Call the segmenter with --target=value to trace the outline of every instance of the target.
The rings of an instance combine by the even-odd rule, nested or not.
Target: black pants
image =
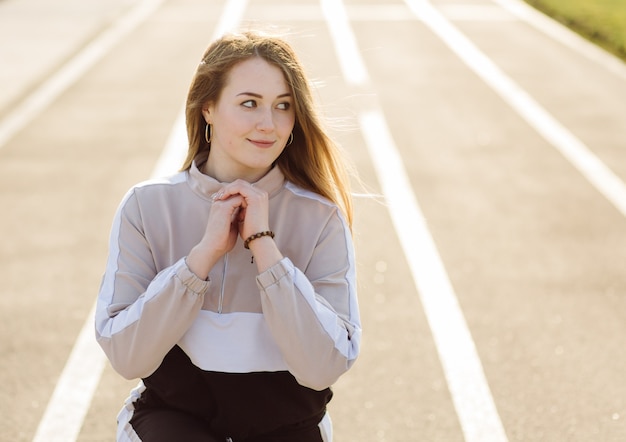
[[[130,422],[136,433],[143,442],[225,442],[229,439],[216,436],[211,430],[206,422],[188,414],[169,409],[143,409],[136,410]],[[233,440],[233,442],[323,442],[318,426],[309,426],[305,428],[293,428],[274,434],[265,435],[243,440]]]

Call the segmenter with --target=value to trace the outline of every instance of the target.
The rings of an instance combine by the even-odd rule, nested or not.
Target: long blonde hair
[[[205,52],[192,81],[189,91],[186,106],[186,123],[189,142],[189,148],[182,170],[188,170],[196,156],[210,150],[210,144],[205,141],[205,127],[206,123],[202,114],[202,108],[208,103],[217,103],[226,82],[228,73],[238,63],[253,57],[259,57],[281,69],[294,97],[295,119],[292,144],[286,147],[276,161],[286,179],[303,188],[319,194],[329,199],[340,207],[351,228],[353,219],[353,209],[350,188],[350,176],[347,171],[346,162],[339,147],[328,135],[315,108],[310,87],[303,68],[292,48],[283,39],[254,32],[246,32],[239,34],[229,34],[213,42]]]

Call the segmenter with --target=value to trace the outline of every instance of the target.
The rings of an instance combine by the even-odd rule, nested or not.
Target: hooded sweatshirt
[[[125,195],[115,215],[110,236],[109,254],[98,298],[96,317],[96,337],[115,370],[127,379],[142,378],[120,414],[118,431],[131,431],[128,423],[137,407],[166,407],[189,413],[208,422],[220,437],[242,439],[268,434],[307,421],[320,422],[332,395],[329,387],[352,366],[359,352],[361,329],[356,292],[355,260],[350,230],[338,207],[319,195],[288,182],[277,166],[254,185],[269,194],[269,224],[284,258],[266,271],[258,275],[250,250],[244,248],[242,240],[211,269],[207,281],[199,278],[186,266],[186,255],[203,237],[212,203],[211,196],[225,185],[202,173],[194,161],[190,169],[161,180],[153,180],[136,185]]]

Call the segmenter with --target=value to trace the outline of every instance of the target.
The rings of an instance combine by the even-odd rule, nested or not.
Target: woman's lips
[[[254,140],[250,139],[248,141],[254,145],[261,148],[267,148],[272,147],[275,143],[275,141],[258,140]]]

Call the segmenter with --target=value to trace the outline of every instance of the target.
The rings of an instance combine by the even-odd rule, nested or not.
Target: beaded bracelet
[[[254,234],[247,238],[244,242],[244,247],[249,250],[249,243],[256,239],[266,236],[271,236],[269,237],[274,238],[275,236],[274,232],[267,230],[269,231],[265,231]]]

